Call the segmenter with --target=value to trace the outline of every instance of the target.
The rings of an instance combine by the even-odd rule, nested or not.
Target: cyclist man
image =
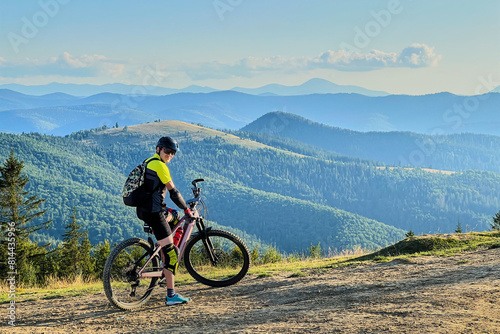
[[[175,187],[166,164],[170,162],[179,149],[178,143],[172,137],[166,136],[159,139],[156,148],[156,152],[151,158],[147,159],[147,167],[145,177],[145,185],[148,190],[148,197],[141,206],[137,207],[137,216],[153,229],[154,234],[159,244],[162,248],[161,251],[164,267],[163,272],[165,277],[167,288],[166,305],[172,305],[186,303],[191,300],[175,293],[175,276],[178,266],[178,261],[179,249],[173,244],[172,227],[177,221],[167,209],[164,200],[168,189],[171,200],[188,216],[192,217],[191,212],[181,194]]]

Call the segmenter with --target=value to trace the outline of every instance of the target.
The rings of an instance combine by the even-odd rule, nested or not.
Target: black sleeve
[[[180,192],[175,188],[169,190],[170,198],[180,209],[185,210],[188,208],[185,201],[182,196]]]

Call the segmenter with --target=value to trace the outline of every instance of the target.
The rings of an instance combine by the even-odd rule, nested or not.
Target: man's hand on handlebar
[[[184,210],[185,215],[190,218],[194,218],[194,216],[191,211],[190,208],[188,208]]]

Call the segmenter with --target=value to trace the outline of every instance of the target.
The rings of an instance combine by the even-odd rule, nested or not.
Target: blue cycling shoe
[[[165,302],[167,306],[169,306],[179,304],[183,304],[191,301],[191,299],[189,298],[185,298],[178,294],[176,294],[172,297],[170,297],[166,296],[166,300]]]

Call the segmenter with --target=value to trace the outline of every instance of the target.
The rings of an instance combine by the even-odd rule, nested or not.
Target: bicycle
[[[206,216],[208,221],[208,210],[201,196],[201,188],[197,184],[205,179],[197,179],[192,181],[194,198],[186,202],[190,207],[194,218],[183,216],[173,230],[173,236],[181,225],[185,229],[178,245],[180,263],[184,254],[184,265],[189,274],[197,281],[203,284],[214,287],[224,287],[237,283],[247,274],[250,264],[250,254],[248,248],[241,238],[230,232],[206,227],[204,221]],[[124,310],[130,310],[143,306],[151,297],[155,286],[165,286],[160,253],[161,247],[152,241],[152,228],[145,224],[143,229],[148,235],[148,240],[137,237],[124,240],[113,249],[106,261],[103,272],[103,285],[106,296],[113,305]],[[199,231],[193,233],[195,225]]]

